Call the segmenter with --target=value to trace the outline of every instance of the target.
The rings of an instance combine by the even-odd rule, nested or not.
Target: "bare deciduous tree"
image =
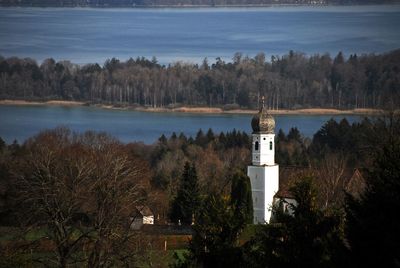
[[[86,133],[82,135],[71,134],[68,129],[61,128],[44,132],[28,141],[25,145],[27,153],[15,166],[14,173],[18,182],[18,187],[26,216],[26,226],[40,228],[46,231],[46,239],[53,242],[53,251],[55,258],[46,259],[45,262],[54,261],[58,267],[66,267],[71,264],[84,263],[89,267],[106,267],[123,265],[128,265],[134,261],[135,236],[130,229],[130,216],[136,205],[140,204],[146,195],[147,174],[139,160],[133,157],[115,140],[104,134]]]
[[[317,185],[318,186],[321,198],[322,206],[324,209],[337,205],[341,205],[344,200],[345,179],[344,174],[347,162],[347,157],[340,153],[330,153],[332,154],[327,154],[317,167],[315,167],[317,176],[318,176]]]

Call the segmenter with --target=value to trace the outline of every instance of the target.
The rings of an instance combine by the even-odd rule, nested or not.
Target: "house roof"
[[[365,190],[366,186],[366,182],[364,177],[362,173],[365,172],[361,169],[354,169],[352,176],[350,178],[345,186],[345,191],[358,198]]]
[[[294,199],[294,197],[292,193],[287,189],[279,189],[279,191],[273,196],[276,198],[281,198]]]
[[[293,194],[289,190],[290,188],[298,178],[305,174],[310,172],[309,168],[307,167],[302,167],[292,166],[294,167],[288,166],[290,167],[284,167],[280,169],[279,174],[279,189],[277,193],[276,193],[274,197],[279,198],[285,198],[294,199],[294,198]]]
[[[154,215],[151,210],[148,206],[142,205],[144,206],[136,206],[136,211],[133,213],[137,215],[148,216],[154,216]]]

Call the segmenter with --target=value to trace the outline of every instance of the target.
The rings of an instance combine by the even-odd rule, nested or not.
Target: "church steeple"
[[[264,105],[264,97],[262,97],[262,104],[260,108],[258,113],[253,116],[251,124],[252,125],[253,133],[263,133],[267,134],[268,133],[273,134],[275,129],[275,121],[273,117],[268,112]]]
[[[275,127],[275,121],[273,117],[268,112],[264,105],[264,97],[262,97],[262,102],[261,107],[259,111],[252,119],[251,125],[253,130],[252,137],[252,161],[253,165],[274,165],[275,163],[274,155],[275,149],[274,141],[275,133],[274,135]]]
[[[274,153],[275,155],[275,144],[274,140],[275,134],[275,120],[268,112],[264,104],[264,98],[263,96],[259,111],[252,119],[251,125],[253,130],[252,137],[252,165],[248,166],[248,173],[251,183],[254,216],[253,223],[265,223],[270,221],[272,213],[271,210],[273,203],[275,193],[279,190],[279,166],[275,162]]]

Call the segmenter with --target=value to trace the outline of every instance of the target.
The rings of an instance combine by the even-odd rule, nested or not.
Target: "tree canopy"
[[[350,55],[346,59],[341,52],[335,57],[325,54],[318,54],[307,56],[302,53],[292,51],[287,55],[271,57],[271,61],[267,61],[265,54],[261,53],[252,58],[236,53],[233,58],[233,62],[225,62],[220,59],[211,64],[205,61],[202,65],[178,62],[167,66],[161,65],[155,60],[139,58],[122,61],[115,58],[108,60],[101,66],[97,64],[87,64],[82,66],[66,61],[45,60],[40,64],[31,59],[9,58],[0,57],[0,75],[1,79],[0,98],[36,100],[58,99],[83,101],[90,103],[105,103],[120,106],[143,106],[162,107],[197,106],[220,107],[225,109],[250,108],[258,108],[260,97],[265,95],[267,107],[273,109],[290,109],[316,107],[329,107],[341,109],[395,107],[400,106],[399,79],[400,49],[391,52],[380,54]]]
[[[400,230],[398,227],[399,222],[396,211],[400,211],[400,145],[398,135],[396,141],[386,145],[378,155],[374,164],[368,175],[366,191],[362,194],[360,198],[356,198],[349,195],[346,206],[348,223],[346,231],[348,240],[350,247],[353,265],[359,267],[375,267],[379,266],[392,267],[398,267],[400,264],[400,250],[397,242],[400,238]]]
[[[189,162],[186,162],[184,168],[179,187],[177,194],[172,203],[171,208],[170,217],[173,222],[178,223],[189,225],[194,221],[197,214],[200,203],[200,195],[199,191],[198,180],[195,166],[190,164]]]

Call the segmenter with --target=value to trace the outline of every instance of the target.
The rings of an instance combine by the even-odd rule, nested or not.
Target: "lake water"
[[[164,64],[179,60],[195,62],[200,62],[204,57],[208,57],[211,63],[217,56],[229,61],[236,51],[253,56],[259,52],[264,52],[267,56],[284,54],[291,50],[300,51],[310,54],[328,52],[335,56],[340,49],[344,54],[382,52],[398,48],[400,44],[400,5],[384,6],[296,7],[243,8],[147,9],[101,9],[79,8],[0,8],[0,55],[5,56],[31,57],[39,61],[51,57],[57,60],[65,59],[77,63],[97,62],[102,63],[108,58],[116,57],[124,60],[130,57],[144,56],[149,58],[155,56]],[[232,130],[236,128],[250,133],[250,115],[217,115],[145,113],[141,112],[109,110],[89,107],[19,106],[0,106],[0,136],[9,143],[16,139],[20,142],[44,129],[65,125],[76,131],[92,130],[105,131],[125,142],[136,141],[153,142],[162,134],[170,135],[173,131],[193,136],[200,128],[204,130],[211,128],[216,132]],[[297,126],[305,136],[310,137],[332,116],[276,116],[277,129],[281,128],[286,132],[293,126]],[[359,116],[346,116],[350,122],[359,120]],[[343,116],[335,116],[339,120]]]
[[[31,57],[40,61],[51,56],[57,60],[65,59],[77,63],[97,62],[102,64],[107,58],[117,57],[122,60],[139,56],[151,57],[156,56],[162,64],[180,60],[194,62],[200,62],[204,57],[208,57],[211,63],[217,57],[221,57],[225,60],[230,60],[236,51],[253,56],[259,52],[265,52],[268,58],[272,55],[280,55],[292,50],[304,52],[308,54],[330,52],[333,56],[342,50],[347,56],[351,53],[361,53],[382,52],[400,48],[400,5],[383,6],[359,6],[293,7],[241,8],[124,9],[58,8],[0,8],[0,55],[7,56]]]
[[[119,110],[113,110],[90,107],[30,106],[0,105],[0,137],[9,144],[15,139],[21,142],[43,130],[63,125],[80,132],[87,130],[104,131],[125,142],[141,141],[150,144],[157,140],[162,134],[169,136],[174,132],[178,133],[182,132],[189,136],[194,136],[200,128],[206,131],[211,128],[217,133],[224,131],[241,130],[251,134],[251,115],[194,114],[182,113],[155,113]],[[281,128],[287,133],[291,127],[298,127],[304,136],[311,137],[332,116],[286,115],[287,116],[275,116],[276,126],[276,132]],[[350,123],[361,120],[361,116],[345,116]],[[341,120],[344,116],[333,116],[337,120]]]

